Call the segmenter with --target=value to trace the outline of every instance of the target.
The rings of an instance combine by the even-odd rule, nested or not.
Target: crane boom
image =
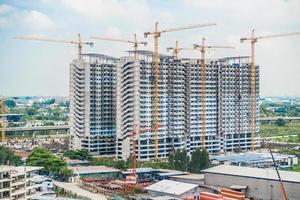
[[[208,23],[204,24],[198,24],[189,26],[174,28],[166,29],[158,31],[161,33],[171,32],[184,30],[198,28],[203,27],[216,25],[216,23]],[[145,35],[154,34],[156,33],[154,32],[146,32]]]
[[[90,38],[93,39],[100,40],[113,41],[118,42],[131,43],[136,44],[134,43],[146,45],[148,43],[146,42],[141,42],[128,40],[115,38],[101,37],[97,36],[94,36]]]
[[[154,112],[153,116],[154,120],[153,119],[154,125],[154,143],[155,155],[154,157],[156,161],[158,158],[158,133],[159,113],[159,98],[158,94],[159,84],[158,78],[159,74],[159,63],[158,46],[159,48],[158,40],[161,35],[161,33],[178,31],[183,30],[198,28],[204,27],[207,26],[212,26],[217,24],[215,23],[200,24],[183,27],[169,29],[161,30],[158,29],[158,22],[155,23],[155,28],[154,32],[146,32],[144,33],[145,39],[149,35],[153,35],[154,39],[154,52],[153,57],[154,85]],[[185,143],[187,142],[186,140]]]
[[[202,145],[204,149],[206,146],[206,68],[205,59],[206,49],[221,48],[227,48],[232,49],[235,47],[229,46],[218,46],[206,45],[205,43],[206,39],[204,38],[202,38],[202,44],[198,45],[199,44],[194,44],[194,49],[195,49],[199,48],[201,55],[201,103],[202,107],[201,112],[201,135]]]
[[[40,37],[30,36],[19,36],[15,37],[15,39],[28,40],[42,41],[49,42],[61,43],[76,44],[78,48],[78,59],[81,60],[82,58],[82,45],[88,45],[92,47],[93,45],[93,43],[91,42],[83,42],[79,33],[77,35],[78,39],[73,41],[74,40],[68,40],[56,39]]]
[[[263,36],[255,37],[241,38],[241,40],[242,42],[246,40],[251,40],[256,39],[254,40],[262,39],[282,37],[289,36],[293,36],[300,35],[300,32],[292,32],[292,33],[276,34],[271,35],[267,35]]]
[[[116,42],[120,42],[129,43],[133,44],[134,50],[135,51],[134,62],[138,61],[137,60],[137,53],[138,47],[139,45],[143,45],[146,46],[147,44],[147,42],[141,42],[137,40],[137,36],[138,35],[134,34],[134,40],[129,40],[114,38],[103,37],[95,36],[91,37],[92,39],[103,40]]]
[[[255,36],[253,28],[251,37],[244,37],[239,39],[241,43],[245,41],[250,41],[251,45],[251,54],[250,73],[250,96],[251,100],[250,107],[250,114],[251,114],[250,118],[251,138],[251,145],[253,151],[255,148],[254,135],[255,137],[255,107],[256,103],[255,78],[255,44],[261,39],[273,38],[291,36],[300,35],[300,32],[296,32],[280,34],[276,34],[263,36]]]
[[[1,102],[2,102],[1,106],[2,110],[1,108],[2,112],[2,126],[1,124],[2,130],[2,144],[3,146],[6,142],[6,138],[5,127],[5,112],[6,112],[5,108],[6,104],[5,103],[6,101],[5,96],[3,96]]]

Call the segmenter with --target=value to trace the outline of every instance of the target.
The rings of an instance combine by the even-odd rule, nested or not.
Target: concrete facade
[[[161,126],[159,130],[158,158],[167,158],[173,150],[186,148],[189,153],[202,146],[202,129],[201,112],[203,108],[201,104],[201,66],[199,60],[175,60],[171,57],[161,55],[159,69],[159,122]],[[210,153],[217,153],[227,151],[232,151],[236,148],[240,148],[245,150],[251,148],[250,118],[250,66],[248,62],[228,64],[227,62],[214,61],[206,64],[206,142],[205,146]],[[140,129],[153,127],[153,114],[154,110],[153,95],[153,85],[154,81],[153,72],[153,53],[149,51],[138,51],[138,62],[133,64],[131,56],[122,58],[117,68],[117,141],[117,148],[116,152],[118,158],[127,159],[131,152],[131,144],[130,137],[135,125],[138,124]],[[144,133],[140,134],[136,142],[137,146],[137,158],[141,160],[150,160],[154,158],[154,134],[152,130]],[[259,67],[256,67],[255,85],[256,89],[256,108],[255,112],[256,118],[255,146],[259,147],[259,120],[258,100],[259,94]]]
[[[88,149],[92,154],[99,155],[115,155],[116,115],[115,111],[116,107],[115,101],[116,85],[116,64],[118,60],[114,58],[100,54],[85,54],[82,61],[74,60],[70,66],[70,133],[71,137],[70,142],[71,149]]]
[[[33,196],[38,194],[41,190],[42,186],[41,184],[37,184],[32,181],[33,176],[32,172],[36,171],[42,168],[38,167],[28,167],[30,166],[24,167],[2,166],[0,168],[0,199],[7,200],[27,199],[31,199]]]

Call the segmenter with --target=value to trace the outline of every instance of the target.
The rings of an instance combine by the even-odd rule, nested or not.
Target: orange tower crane
[[[180,42],[176,41],[175,47],[169,47],[168,46],[167,51],[172,51],[172,55],[176,61],[177,60],[179,59],[179,53],[183,50],[195,50],[192,48],[183,48],[179,47],[179,43]]]
[[[235,47],[227,46],[218,46],[206,45],[205,43],[206,39],[204,37],[202,40],[202,44],[198,45],[199,44],[194,44],[194,49],[200,48],[199,49],[201,53],[201,104],[202,108],[201,117],[202,127],[201,125],[202,135],[202,145],[205,149],[206,143],[206,66],[205,62],[206,56],[206,50],[209,49],[224,48],[228,48],[232,49]]]
[[[5,127],[5,115],[6,111],[5,106],[6,106],[5,102],[6,102],[5,96],[3,96],[2,99],[1,103],[2,102],[1,106],[2,110],[2,144],[3,146],[6,142],[6,137],[5,133],[6,135],[5,130],[6,132]]]
[[[255,36],[254,31],[253,29],[251,37],[248,37],[240,38],[241,43],[245,41],[250,41],[251,43],[251,55],[250,74],[250,87],[251,109],[250,123],[251,129],[251,146],[253,151],[255,148],[254,135],[255,137],[255,107],[256,103],[255,84],[255,44],[259,41],[257,40],[271,38],[282,37],[291,36],[300,35],[300,32],[295,32],[282,34],[278,34],[261,36]]]
[[[81,36],[79,32],[77,35],[77,40],[68,40],[52,39],[40,37],[29,36],[25,36],[15,37],[15,39],[30,40],[44,41],[49,42],[64,43],[73,44],[77,45],[78,51],[78,60],[82,60],[82,49],[83,45],[87,45],[91,47],[93,46],[93,43],[91,42],[84,42],[81,40]]]
[[[159,64],[159,56],[158,49],[159,47],[158,40],[162,33],[179,31],[182,30],[192,29],[197,28],[215,25],[217,24],[215,23],[199,24],[185,27],[173,28],[169,29],[161,30],[158,29],[158,22],[155,23],[155,28],[154,32],[145,32],[144,34],[145,38],[149,36],[149,35],[153,35],[154,39],[154,55],[153,59],[154,63],[154,132],[155,152],[155,160],[159,159],[158,158],[158,134],[159,114],[159,103],[158,88]]]
[[[127,178],[127,182],[128,181],[135,184],[137,181],[137,174],[136,170],[137,166],[136,149],[136,136],[138,136],[138,135],[146,132],[153,131],[153,128],[149,127],[148,128],[140,129],[136,131],[137,130],[132,131],[131,133],[132,151],[132,167],[131,176]],[[161,125],[159,125],[159,127],[164,127]]]

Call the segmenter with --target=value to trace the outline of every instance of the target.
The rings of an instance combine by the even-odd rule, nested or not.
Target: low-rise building
[[[37,184],[32,181],[33,176],[33,172],[37,171],[41,169],[41,167],[23,166],[19,167],[9,166],[1,166],[0,169],[0,199],[4,200],[31,199],[33,196],[38,194],[41,190],[41,184]]]
[[[274,169],[264,169],[248,167],[244,167],[228,165],[221,165],[204,170],[204,181],[205,185],[213,186],[217,187],[234,188],[231,186],[237,186],[237,185],[241,188],[247,188],[246,193],[248,198],[261,199],[267,199],[278,200],[282,199],[282,194],[280,188],[280,182],[278,181],[278,177]],[[298,172],[279,171],[282,180],[289,200],[299,200],[300,194],[300,173]]]
[[[197,198],[198,197],[200,192],[200,188],[195,184],[186,183],[169,180],[163,180],[158,182],[157,182],[145,188],[148,192],[150,195],[159,196],[169,196],[177,198],[184,199],[193,196]]]

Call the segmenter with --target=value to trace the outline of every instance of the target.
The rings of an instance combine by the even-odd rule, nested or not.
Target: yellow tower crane
[[[6,102],[5,96],[3,96],[2,99],[1,103],[2,102],[1,106],[2,110],[2,125],[1,123],[2,127],[2,144],[3,146],[6,142],[6,137],[5,133],[6,135],[5,130],[6,132],[5,127],[5,115],[6,111],[5,106],[6,106],[5,102]]]
[[[159,58],[158,47],[159,49],[158,39],[161,35],[162,33],[179,31],[182,30],[192,29],[197,28],[215,25],[217,24],[215,23],[199,24],[185,27],[173,28],[169,29],[161,30],[158,29],[158,22],[155,23],[155,28],[154,32],[145,32],[144,35],[146,39],[149,35],[153,35],[154,39],[154,55],[153,59],[154,65],[154,128],[155,156],[155,160],[159,159],[158,158],[158,138],[159,118],[159,102],[158,91],[158,87],[159,65]]]
[[[251,131],[251,146],[253,151],[255,148],[255,144],[254,140],[255,134],[255,108],[256,102],[255,95],[256,97],[255,90],[255,44],[259,41],[257,40],[271,38],[282,37],[291,36],[300,35],[300,32],[295,32],[282,34],[278,34],[261,36],[255,36],[254,31],[253,29],[251,37],[248,37],[240,38],[241,43],[245,41],[250,41],[251,43],[251,55],[250,74],[250,87],[251,109],[250,123]]]
[[[192,48],[183,48],[179,47],[179,43],[180,42],[176,41],[175,47],[169,47],[168,46],[167,51],[172,51],[172,55],[176,61],[177,60],[179,59],[179,53],[183,50],[196,50]]]
[[[134,60],[136,63],[137,59],[137,53],[138,47],[139,45],[143,45],[146,46],[147,44],[147,42],[141,42],[137,40],[137,36],[138,35],[134,34],[134,38],[131,42],[131,40],[118,39],[114,38],[101,37],[95,36],[91,37],[91,39],[102,40],[118,42],[130,43],[133,44],[134,52]]]
[[[206,45],[205,43],[206,39],[204,37],[202,40],[202,44],[198,45],[199,44],[194,44],[194,49],[199,49],[201,53],[201,104],[202,110],[201,115],[201,119],[202,125],[201,123],[202,141],[202,145],[204,149],[206,145],[206,66],[205,62],[206,57],[205,57],[207,48],[208,49],[225,48],[233,49],[235,47],[227,46],[218,46]]]
[[[42,37],[26,36],[15,37],[15,39],[30,40],[44,41],[49,42],[64,43],[73,44],[77,45],[78,51],[78,60],[82,60],[82,49],[83,45],[87,45],[91,47],[93,46],[93,43],[91,42],[84,42],[81,40],[81,36],[79,32],[77,35],[77,40],[69,40],[51,39]]]

